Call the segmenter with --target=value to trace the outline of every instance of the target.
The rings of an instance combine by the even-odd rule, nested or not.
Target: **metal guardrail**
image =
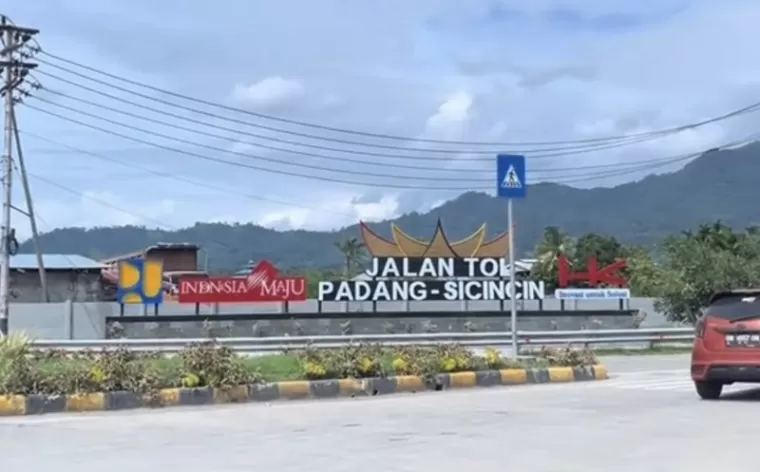
[[[491,332],[487,333],[436,333],[414,334],[378,334],[343,336],[312,336],[241,338],[216,338],[215,341],[240,353],[262,353],[307,348],[305,347],[332,348],[343,347],[351,343],[373,343],[398,346],[411,345],[434,345],[444,342],[458,343],[470,347],[510,347],[512,338],[510,332]],[[643,343],[652,346],[663,343],[679,343],[692,342],[694,335],[694,329],[689,327],[679,328],[615,329],[609,330],[557,331],[518,331],[518,343],[520,347],[555,345],[635,344]],[[59,349],[71,351],[110,349],[125,347],[138,351],[160,351],[169,353],[179,351],[189,343],[210,341],[206,338],[186,339],[119,339],[97,340],[34,340],[33,347],[40,349]]]

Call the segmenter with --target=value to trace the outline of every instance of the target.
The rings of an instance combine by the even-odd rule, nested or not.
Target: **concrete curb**
[[[370,396],[409,392],[445,390],[449,389],[602,380],[608,377],[607,367],[601,365],[585,367],[555,367],[536,369],[515,369],[439,374],[428,381],[424,377],[412,376],[403,376],[380,378],[303,381],[291,381],[266,384],[244,385],[220,389],[207,387],[162,389],[154,395],[142,395],[130,392],[115,392],[63,395],[57,396],[35,395],[16,395],[0,396],[0,416],[38,415],[48,413],[106,411],[146,408],[256,402],[268,402],[279,400],[319,399],[360,396]]]

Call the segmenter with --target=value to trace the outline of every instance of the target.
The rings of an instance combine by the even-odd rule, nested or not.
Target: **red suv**
[[[735,382],[760,383],[760,288],[750,290],[736,290],[717,293],[712,297],[703,317],[697,322],[691,362],[691,376],[699,396],[703,399],[714,400],[720,397],[724,385],[729,385]]]

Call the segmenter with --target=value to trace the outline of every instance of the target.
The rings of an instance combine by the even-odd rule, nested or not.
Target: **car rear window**
[[[756,315],[760,316],[760,293],[756,294],[733,294],[718,298],[707,308],[706,315],[709,316],[730,320]]]

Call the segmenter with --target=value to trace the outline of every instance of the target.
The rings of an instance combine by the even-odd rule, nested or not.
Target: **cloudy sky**
[[[105,76],[41,53],[35,79],[44,87],[19,108],[18,115],[34,195],[44,230],[59,226],[137,224],[175,228],[201,221],[251,221],[272,227],[325,229],[427,209],[468,189],[493,191],[495,152],[525,152],[531,181],[552,180],[585,187],[615,184],[654,172],[671,171],[685,162],[668,164],[665,159],[718,146],[753,134],[760,120],[753,114],[690,131],[624,146],[519,144],[572,141],[665,129],[717,116],[760,100],[760,68],[755,47],[760,40],[760,4],[755,0],[572,0],[430,0],[369,2],[342,0],[218,0],[212,9],[199,0],[0,0],[1,9],[17,24],[39,28],[38,42],[47,53],[117,76]],[[392,140],[301,126],[260,116],[268,115],[330,127],[430,140],[489,142],[481,145]],[[119,77],[202,100],[192,101],[119,81]]]

